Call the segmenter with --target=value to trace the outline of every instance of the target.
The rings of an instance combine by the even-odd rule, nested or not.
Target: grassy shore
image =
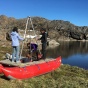
[[[3,75],[0,75],[0,88],[88,88],[88,70],[84,70],[84,69],[73,66],[74,67],[67,65],[61,65],[61,67],[57,69],[56,70],[46,74],[36,77],[24,80],[10,80],[6,79]]]
[[[88,88],[88,70],[85,70],[81,68],[79,68],[75,66],[65,65],[61,65],[60,68],[56,69],[56,70],[46,74],[36,77],[24,80],[8,80],[8,79],[3,76],[5,75],[0,74],[0,88]],[[3,56],[3,54],[4,56],[6,52],[11,52],[11,50],[10,50],[8,46],[8,48],[4,47],[0,47],[0,60],[4,58],[2,58]]]

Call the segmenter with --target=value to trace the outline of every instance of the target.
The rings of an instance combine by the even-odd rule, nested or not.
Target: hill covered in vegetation
[[[34,28],[36,31],[40,31],[39,30],[41,27],[46,28],[46,29],[48,33],[50,38],[53,39],[58,40],[56,41],[63,40],[87,40],[88,38],[88,27],[86,26],[82,26],[80,27],[73,24],[68,21],[58,20],[50,20],[40,17],[32,17],[32,20]],[[8,17],[4,15],[0,15],[0,30],[10,30],[15,26],[17,26],[19,29],[24,30],[25,28],[27,18],[20,19],[16,19],[12,17]],[[29,24],[28,29],[29,27],[32,28]]]

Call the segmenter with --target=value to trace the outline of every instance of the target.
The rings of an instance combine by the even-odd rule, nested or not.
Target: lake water
[[[61,44],[53,49],[48,49],[47,52],[47,56],[50,57],[57,58],[55,57],[61,56],[62,58],[62,63],[64,64],[68,64],[72,66],[77,66],[88,70],[88,42],[83,41],[79,42],[81,41],[74,41],[68,42],[70,41],[67,41],[63,42],[58,42]]]

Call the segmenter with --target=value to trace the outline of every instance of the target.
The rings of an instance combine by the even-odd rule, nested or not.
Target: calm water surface
[[[73,41],[71,42],[68,41],[64,42],[59,42],[60,44],[60,46],[56,47],[53,49],[48,49],[47,52],[47,56],[50,57],[56,58],[57,57],[60,55],[62,58],[62,63],[64,64],[68,64],[72,66],[77,66],[88,70],[88,42],[83,41],[79,42],[81,41]]]

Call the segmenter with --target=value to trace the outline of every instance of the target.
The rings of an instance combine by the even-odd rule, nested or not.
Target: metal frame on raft
[[[33,25],[32,19],[29,15],[26,22],[26,25],[24,35],[24,39],[26,39],[27,30],[28,28],[28,24],[32,26],[33,31],[36,38],[36,33]],[[22,58],[22,54],[25,41],[23,41],[22,44],[20,55],[20,58]],[[32,37],[30,35],[30,52],[31,50],[31,39]],[[35,38],[36,42],[37,46],[38,44],[37,39]],[[39,47],[38,49],[40,54],[41,54]],[[32,53],[31,51],[31,55],[32,57]],[[29,34],[31,35],[30,32]],[[31,31],[30,29],[29,31]],[[29,23],[30,21],[30,24]],[[32,59],[32,58],[31,57],[31,59]]]

